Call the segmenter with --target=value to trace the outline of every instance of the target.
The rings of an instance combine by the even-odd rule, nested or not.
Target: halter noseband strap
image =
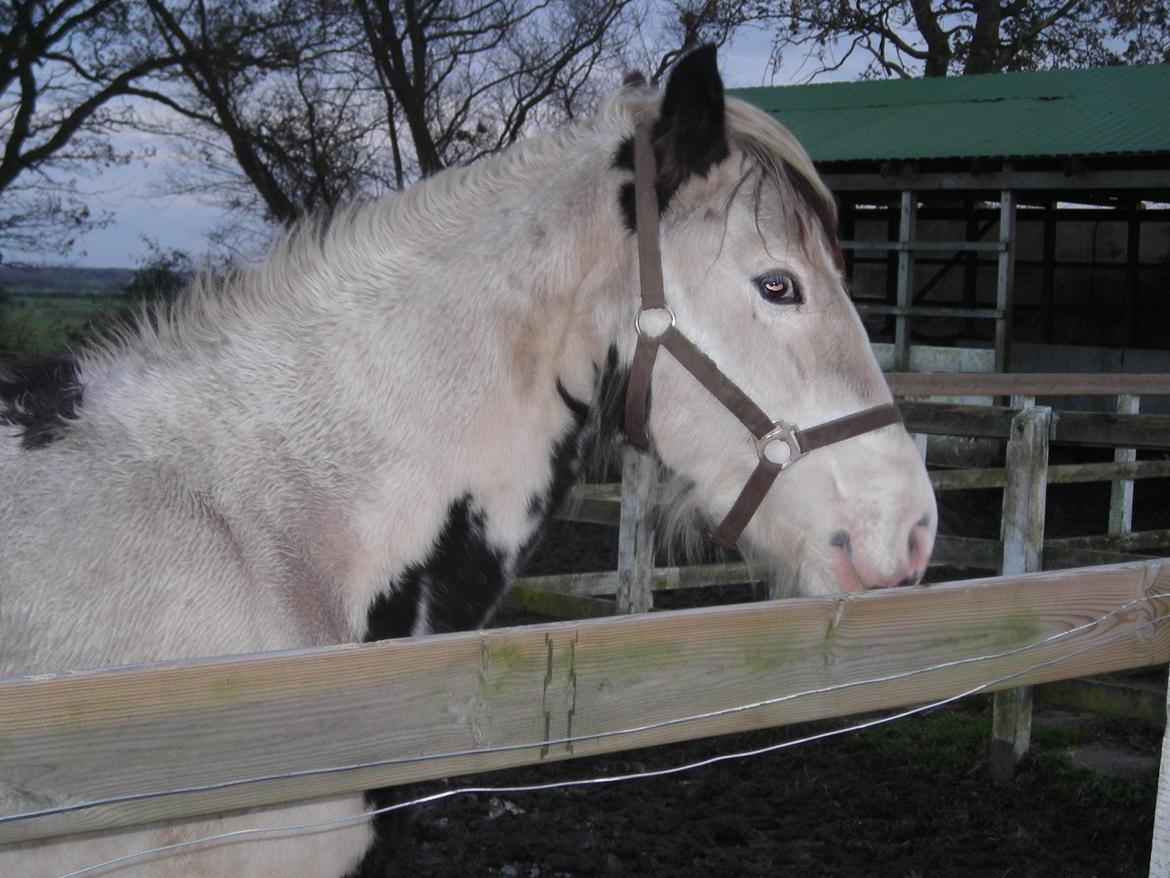
[[[659,242],[659,209],[656,187],[656,165],[647,125],[637,125],[634,139],[635,205],[642,307],[635,321],[637,338],[626,397],[624,430],[630,443],[645,452],[649,448],[648,419],[652,370],[660,347],[664,348],[753,433],[760,461],[733,505],[712,536],[723,547],[734,548],[741,533],[758,508],[779,473],[813,450],[902,421],[897,405],[886,404],[858,412],[803,430],[782,421],[774,421],[675,325],[675,319],[665,302]],[[669,327],[652,336],[641,323],[644,313],[662,310],[669,318]]]

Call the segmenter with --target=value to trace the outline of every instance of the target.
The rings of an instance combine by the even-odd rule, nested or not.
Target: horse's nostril
[[[833,547],[840,548],[844,551],[846,555],[852,557],[852,547],[850,534],[844,530],[837,530],[831,534],[830,543]]]

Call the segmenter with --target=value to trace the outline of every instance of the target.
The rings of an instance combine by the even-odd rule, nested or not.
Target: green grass
[[[1149,808],[1151,814],[1156,796],[1157,777],[1135,780],[1107,776],[1073,765],[1067,753],[1079,745],[1105,742],[1156,753],[1162,732],[1147,722],[1083,714],[1081,720],[1072,725],[1050,726],[1040,716],[1034,721],[1031,750],[1022,764],[1015,783],[1021,790],[1040,789],[1067,796],[1072,800],[1097,802],[1101,807]],[[991,698],[971,699],[957,709],[938,711],[913,720],[874,727],[848,739],[852,746],[870,748],[893,762],[905,762],[938,774],[963,775],[970,773],[986,773],[991,729]]]
[[[93,335],[96,327],[105,323],[117,313],[121,299],[85,295],[59,296],[31,296],[15,294],[10,296],[8,303],[0,312],[0,352],[20,354],[47,354],[78,346]]]

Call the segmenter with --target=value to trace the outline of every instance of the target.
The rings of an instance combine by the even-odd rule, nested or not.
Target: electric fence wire
[[[58,876],[62,878],[75,878],[135,860],[205,845],[237,841],[259,836],[326,830],[356,823],[384,814],[462,795],[491,794],[515,794],[611,784],[673,775],[729,761],[755,757],[841,735],[865,730],[940,708],[1047,667],[1053,666],[1118,642],[1169,618],[1169,613],[1141,620],[1130,629],[1096,642],[987,681],[945,698],[846,726],[743,751],[717,755],[681,765],[624,774],[515,786],[475,786],[446,790],[354,815],[307,823],[242,829],[132,852]],[[533,744],[515,744],[440,755],[429,755],[363,763],[336,769],[326,769],[271,775],[274,779],[444,758],[448,755],[499,752],[572,743],[648,730],[765,707],[798,698],[895,680],[962,665],[1008,657],[1058,642],[1094,627],[1134,606],[1169,596],[1159,592],[1131,600],[1090,621],[1017,648],[964,659],[953,660],[910,671],[799,692],[742,705],[620,730],[543,741]],[[0,818],[0,822],[69,812],[102,804],[259,782],[265,778],[142,794]]]

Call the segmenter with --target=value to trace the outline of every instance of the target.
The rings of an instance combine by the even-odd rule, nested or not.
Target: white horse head
[[[805,429],[890,403],[890,395],[845,288],[832,198],[792,135],[763,113],[738,100],[724,100],[712,50],[699,50],[679,64],[651,123],[662,203],[661,244],[666,304],[681,331],[772,419]],[[772,563],[793,592],[821,593],[914,583],[920,580],[932,548],[936,524],[935,501],[922,463],[906,431],[897,424],[855,435],[803,457],[781,473],[746,527],[742,548]],[[760,447],[752,433],[670,356],[660,356],[654,370],[650,430],[658,456],[688,485],[690,500],[713,522],[725,516],[758,463]]]

